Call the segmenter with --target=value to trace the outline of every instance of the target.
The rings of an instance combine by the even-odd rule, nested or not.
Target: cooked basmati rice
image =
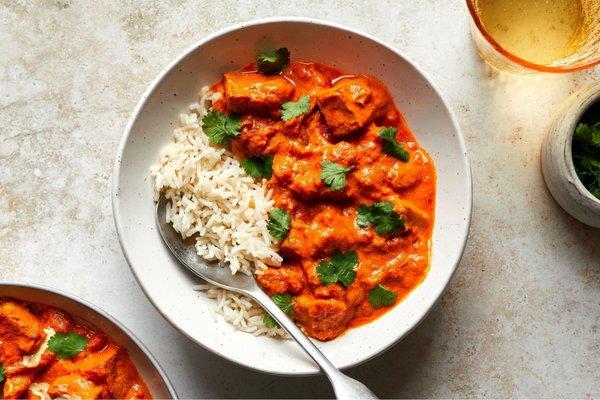
[[[154,198],[156,202],[163,192],[168,200],[166,219],[183,238],[195,237],[197,254],[208,261],[218,261],[228,266],[232,273],[260,274],[269,266],[279,266],[283,260],[277,253],[277,246],[271,239],[267,229],[268,213],[273,206],[273,201],[264,181],[259,182],[250,177],[227,149],[211,146],[201,127],[201,120],[214,97],[205,86],[200,93],[200,102],[190,105],[189,112],[179,115],[180,126],[173,131],[173,141],[161,150],[159,164],[151,167],[150,175],[154,185]],[[215,312],[238,329],[258,335],[285,335],[284,330],[266,327],[263,322],[264,311],[249,298],[209,285],[199,285],[193,288],[205,292],[208,297],[216,301]]]

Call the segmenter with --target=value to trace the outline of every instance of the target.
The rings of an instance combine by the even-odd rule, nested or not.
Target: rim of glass
[[[554,67],[533,63],[517,56],[505,49],[496,41],[491,36],[484,27],[476,11],[475,0],[466,0],[467,5],[470,15],[479,31],[490,45],[498,52],[512,61],[526,68],[542,72],[573,72],[589,68],[594,66],[600,64],[600,55],[588,63],[581,65],[569,67]]]

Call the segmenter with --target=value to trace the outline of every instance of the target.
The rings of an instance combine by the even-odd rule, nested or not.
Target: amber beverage
[[[473,35],[478,51],[489,64],[501,70],[516,72],[544,71],[549,72],[567,72],[587,68],[600,63],[600,0],[466,0],[473,22]]]

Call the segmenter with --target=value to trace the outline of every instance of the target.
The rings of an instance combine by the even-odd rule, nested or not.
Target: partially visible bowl
[[[305,375],[319,373],[318,368],[293,341],[254,336],[234,329],[220,318],[215,318],[213,301],[191,289],[199,280],[191,275],[169,253],[155,227],[153,193],[148,178],[150,166],[156,163],[161,149],[173,139],[171,133],[178,120],[178,115],[197,99],[200,88],[218,80],[224,72],[241,67],[254,59],[259,49],[286,46],[294,59],[317,61],[350,72],[369,74],[378,78],[386,84],[417,139],[433,158],[438,174],[435,223],[432,242],[432,258],[430,272],[423,282],[392,310],[371,323],[351,330],[331,341],[316,344],[338,368],[346,368],[368,360],[396,343],[422,320],[442,294],[455,270],[465,246],[470,223],[472,194],[470,169],[461,132],[450,109],[424,72],[399,52],[370,35],[332,23],[310,19],[288,17],[253,21],[233,26],[202,39],[173,60],[150,85],[134,110],[121,141],[113,175],[113,213],[122,248],[132,270],[145,293],[161,314],[179,330],[193,340],[221,356],[253,369],[276,374]]]
[[[146,347],[123,325],[100,308],[88,302],[62,291],[39,285],[13,282],[0,282],[0,297],[9,297],[25,301],[49,305],[65,311],[76,321],[99,329],[105,333],[117,344],[124,347],[152,395],[156,399],[178,399],[177,395],[172,385],[159,364]]]
[[[563,209],[572,216],[583,223],[600,229],[600,200],[592,195],[585,187],[578,177],[574,166],[572,154],[572,142],[576,126],[588,108],[600,100],[600,83],[596,83],[577,92],[567,99],[558,112],[543,142],[541,152],[541,162],[543,175],[548,188],[554,198]]]

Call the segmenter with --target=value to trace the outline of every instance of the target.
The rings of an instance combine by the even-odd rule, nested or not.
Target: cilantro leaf
[[[304,95],[296,102],[287,102],[282,104],[281,109],[281,120],[286,121],[292,119],[308,112],[310,108],[310,98],[308,95]]]
[[[396,139],[397,129],[392,127],[385,127],[380,130],[378,135],[383,141],[383,151],[387,154],[399,159],[402,161],[407,162],[409,161],[409,154]]]
[[[357,225],[364,228],[374,224],[376,233],[381,236],[391,233],[399,229],[404,228],[405,224],[404,220],[395,212],[391,203],[387,202],[379,202],[369,206],[365,205],[359,206],[357,210]]]
[[[72,332],[66,334],[62,333],[56,333],[48,340],[48,347],[58,358],[63,359],[71,358],[84,351],[88,341],[86,337]]]
[[[378,284],[369,291],[368,297],[369,301],[374,308],[379,308],[392,305],[396,301],[397,295],[395,292],[388,290],[380,284]]]
[[[280,328],[280,326],[278,323],[270,314],[266,313],[265,315],[264,313],[262,320],[264,324],[267,328]]]
[[[271,298],[284,313],[293,318],[293,306],[294,302],[292,296],[288,294],[274,294]],[[267,313],[263,317],[263,323],[269,328],[277,328],[281,326],[277,322],[271,315]]]
[[[283,47],[275,50],[267,51],[261,51],[258,55],[257,59],[258,65],[258,70],[262,73],[268,75],[276,74],[282,72],[286,68],[289,63],[290,59],[290,53],[287,48]]]
[[[271,210],[269,214],[269,219],[268,223],[267,228],[271,236],[278,240],[282,240],[288,234],[290,227],[291,219],[290,215],[282,208],[278,207]]]
[[[346,286],[348,286],[353,283],[356,277],[356,273],[355,268],[358,263],[358,257],[356,251],[350,251],[345,253],[335,252],[332,256],[330,260],[323,260],[316,266],[317,274],[322,283],[328,285],[340,281]]]
[[[366,205],[360,205],[357,210],[357,217],[356,221],[358,226],[363,228],[367,227],[374,222],[375,215],[374,214],[371,207]]]
[[[273,157],[271,156],[264,157],[256,156],[247,157],[242,160],[242,165],[247,174],[255,178],[261,178],[270,179],[272,175],[272,171]]]
[[[333,191],[338,191],[343,190],[346,184],[346,174],[352,170],[353,166],[345,168],[338,164],[327,160],[322,162],[322,170],[320,174],[320,177],[327,186]]]
[[[575,169],[580,180],[592,195],[600,200],[600,122],[591,126],[587,124],[583,123],[578,124],[573,137],[572,156]]]
[[[235,115],[227,115],[215,110],[211,110],[202,118],[202,129],[209,139],[210,142],[214,144],[221,145],[227,144],[230,140],[236,137],[240,134],[241,126],[241,118]]]
[[[0,381],[1,383],[4,379],[4,368],[2,364],[0,362]]]
[[[277,304],[280,309],[290,316],[293,316],[293,299],[291,295],[289,294],[276,294],[272,296],[272,300]]]

